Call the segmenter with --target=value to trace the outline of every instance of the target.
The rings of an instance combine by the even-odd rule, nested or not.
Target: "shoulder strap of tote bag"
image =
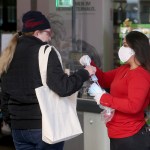
[[[51,46],[47,44],[48,45],[42,45],[39,50],[39,57],[38,55],[39,63],[39,68],[41,76],[42,84],[45,85],[46,85],[47,70],[47,66],[49,55],[49,54],[53,48],[57,54],[58,57],[60,61],[62,67],[63,69],[61,56],[60,54],[54,46]]]
[[[45,85],[46,85],[47,67],[48,57],[51,50],[51,46],[50,48],[48,45],[44,45],[40,47],[38,58],[39,60],[39,68],[41,76],[42,84]]]

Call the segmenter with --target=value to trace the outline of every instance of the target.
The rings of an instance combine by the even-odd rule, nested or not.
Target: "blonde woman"
[[[6,122],[10,124],[12,131],[12,135],[14,143],[16,150],[62,150],[63,148],[64,142],[57,143],[52,145],[42,142],[42,130],[41,113],[38,101],[34,89],[42,85],[39,71],[38,60],[38,54],[39,48],[43,45],[47,44],[47,42],[51,40],[51,27],[49,22],[45,16],[41,12],[37,11],[29,11],[23,15],[22,21],[23,21],[22,33],[16,33],[2,54],[0,58],[0,71],[2,83],[2,109],[3,117]],[[78,71],[72,75],[68,76],[62,69],[60,62],[56,53],[53,49],[49,56],[48,62],[47,75],[47,85],[56,93],[61,96],[68,96],[79,90],[85,81],[88,80],[90,75],[94,74],[96,70],[95,67],[87,67]]]

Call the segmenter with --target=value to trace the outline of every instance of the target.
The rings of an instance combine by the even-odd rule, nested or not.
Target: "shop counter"
[[[99,113],[103,110],[101,109],[100,108],[97,104],[94,99],[90,98],[78,98],[77,101],[77,111],[86,112],[97,113]]]
[[[109,139],[107,135],[107,130],[105,124],[101,119],[100,116],[100,112],[102,111],[93,98],[88,96],[83,96],[85,97],[78,98],[77,101],[77,112],[80,122],[83,132],[84,133],[72,139],[65,142],[64,150],[104,150],[110,150],[109,143]]]

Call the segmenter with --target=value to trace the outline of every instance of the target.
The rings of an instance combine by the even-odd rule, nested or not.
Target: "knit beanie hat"
[[[23,25],[22,32],[32,32],[38,30],[42,30],[51,28],[50,24],[48,20],[41,12],[37,11],[28,11],[28,12],[24,14],[22,19]]]

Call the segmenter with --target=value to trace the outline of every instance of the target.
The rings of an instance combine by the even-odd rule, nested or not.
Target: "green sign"
[[[73,5],[73,0],[56,0],[56,8],[63,7],[72,7]]]

